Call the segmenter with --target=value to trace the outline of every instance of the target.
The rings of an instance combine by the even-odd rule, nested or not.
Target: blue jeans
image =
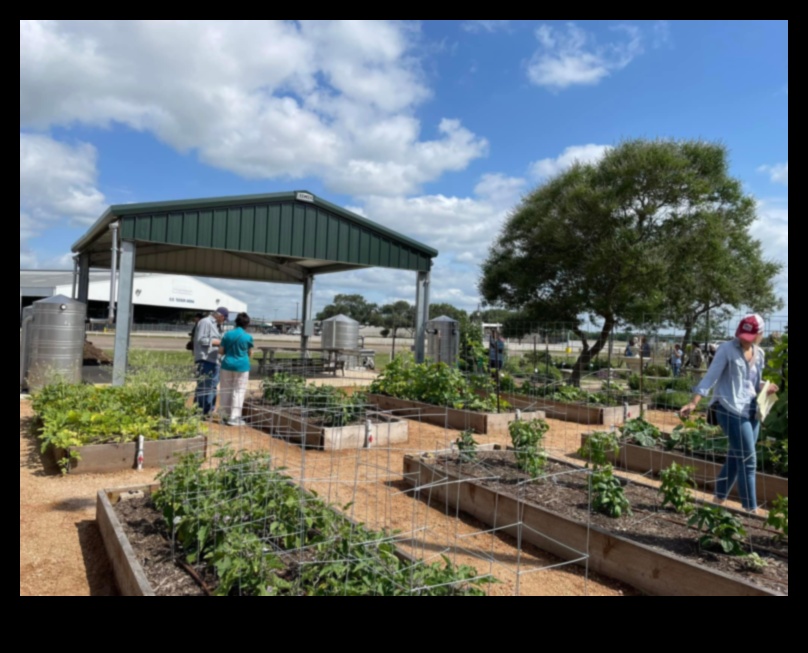
[[[746,510],[757,510],[756,481],[757,464],[756,459],[756,446],[760,431],[760,421],[749,416],[740,416],[730,412],[718,403],[715,410],[718,422],[729,441],[727,460],[716,482],[716,498],[720,500],[726,499],[737,481],[742,504]],[[754,404],[751,410],[754,416],[758,410]]]
[[[219,383],[220,368],[218,364],[211,363],[202,361],[197,363],[197,387],[195,395],[195,400],[204,415],[208,415],[212,413],[215,407],[217,398],[217,391]]]
[[[673,373],[673,377],[676,378],[680,377],[682,366],[681,362],[677,364],[672,364]]]

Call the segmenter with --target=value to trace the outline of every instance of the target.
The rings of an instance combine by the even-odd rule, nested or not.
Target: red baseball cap
[[[763,318],[757,314],[751,314],[742,319],[739,325],[736,333],[736,337],[747,342],[753,342],[764,330],[764,326],[765,326]]]

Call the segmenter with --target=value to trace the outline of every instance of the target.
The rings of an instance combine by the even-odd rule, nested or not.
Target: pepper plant
[[[618,435],[614,432],[594,432],[587,438],[582,446],[578,451],[578,455],[587,460],[587,467],[591,464],[596,467],[609,464],[609,454],[615,457],[619,455],[620,451],[620,444]]]
[[[473,439],[474,432],[471,430],[464,430],[456,441],[456,445],[458,449],[461,462],[466,463],[476,462],[477,454],[478,443]]]
[[[788,538],[788,497],[777,496],[779,497],[773,502],[766,524],[779,532],[781,538]]]
[[[662,483],[660,490],[663,498],[662,507],[670,506],[677,514],[690,514],[695,510],[693,489],[696,485],[694,479],[695,471],[694,467],[681,466],[674,462],[668,469],[662,471],[660,475]]]
[[[518,468],[533,478],[539,477],[542,473],[548,457],[542,446],[543,440],[550,427],[544,420],[535,419],[528,421],[520,420],[509,423],[509,429]]]
[[[613,518],[617,518],[631,514],[630,503],[626,496],[622,483],[614,474],[612,466],[609,465],[595,469],[591,477],[592,489],[592,503],[594,510]]]

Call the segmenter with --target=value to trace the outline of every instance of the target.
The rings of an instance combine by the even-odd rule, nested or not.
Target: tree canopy
[[[482,265],[481,293],[488,303],[519,311],[534,323],[568,322],[584,346],[572,381],[578,381],[590,360],[602,350],[618,324],[644,325],[652,321],[684,319],[687,312],[697,320],[700,305],[719,303],[738,307],[760,297],[762,304],[774,297],[773,278],[780,266],[763,260],[760,244],[751,237],[750,228],[755,218],[755,199],[745,194],[741,182],[730,176],[727,152],[722,145],[700,141],[629,140],[612,149],[596,164],[578,164],[536,188],[516,207]],[[580,327],[582,315],[604,324],[593,344]]]
[[[341,314],[359,322],[363,326],[381,326],[381,318],[378,305],[367,301],[363,296],[356,294],[349,295],[343,294],[339,294],[335,296],[333,303],[325,307],[323,311],[316,316],[316,319],[320,321],[334,317]]]

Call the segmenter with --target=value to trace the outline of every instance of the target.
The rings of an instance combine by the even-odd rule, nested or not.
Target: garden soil
[[[402,478],[403,456],[409,453],[445,451],[458,436],[458,432],[410,421],[410,441],[403,449],[332,452],[307,451],[249,428],[233,429],[211,424],[209,434],[210,444],[269,451],[275,462],[308,489],[317,491],[327,502],[342,505],[354,502],[348,515],[372,528],[391,528],[411,535],[411,542],[402,546],[407,552],[431,561],[444,552],[457,564],[472,564],[483,574],[494,574],[500,582],[490,587],[491,595],[525,595],[554,596],[618,596],[636,594],[634,590],[608,579],[586,575],[582,568],[570,566],[547,570],[561,561],[531,547],[519,552],[512,537],[484,533],[488,528],[469,517],[445,516],[445,507],[433,506],[409,497],[409,488]],[[20,595],[115,595],[112,573],[95,520],[96,495],[99,489],[146,485],[154,480],[156,471],[128,471],[114,474],[61,476],[56,466],[41,455],[31,428],[32,413],[29,402],[20,401]],[[575,457],[581,433],[594,430],[587,426],[549,420],[551,428],[546,440],[549,452],[581,464]],[[479,437],[478,443],[508,445],[507,436]]]

